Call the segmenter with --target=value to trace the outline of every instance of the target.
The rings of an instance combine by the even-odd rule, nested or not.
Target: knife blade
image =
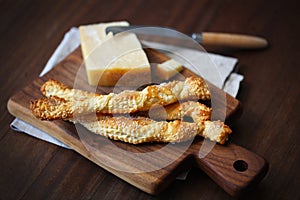
[[[213,46],[218,46],[227,48],[250,49],[260,49],[265,48],[269,45],[266,39],[261,37],[243,34],[222,33],[216,32],[200,32],[198,33],[193,33],[188,36],[195,40],[195,41],[204,45]],[[151,28],[150,26],[130,25],[132,26],[112,26],[106,28],[106,33],[113,32],[111,33],[115,34],[126,31],[132,31],[135,33],[139,34],[139,33],[151,35],[153,33],[144,31],[143,32],[142,28]],[[171,37],[180,37],[181,33],[173,31],[166,32],[168,33],[163,32],[162,34],[167,34]],[[157,30],[162,27],[151,27]],[[155,32],[154,35],[158,35]]]

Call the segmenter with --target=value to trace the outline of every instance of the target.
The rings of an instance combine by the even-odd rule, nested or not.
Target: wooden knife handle
[[[202,42],[200,42],[204,45],[208,45],[219,46],[234,48],[254,49],[258,49],[267,47],[268,43],[266,39],[259,37],[246,35],[238,34],[219,33],[207,32],[203,32],[202,35]]]
[[[209,176],[222,188],[228,193],[233,196],[238,196],[242,191],[260,181],[265,175],[268,169],[268,165],[265,159],[254,153],[244,148],[234,144],[228,144],[224,146],[216,144],[212,149],[205,153],[205,149],[198,152],[200,152],[196,157],[196,165],[199,167]],[[205,144],[203,142],[202,146]]]

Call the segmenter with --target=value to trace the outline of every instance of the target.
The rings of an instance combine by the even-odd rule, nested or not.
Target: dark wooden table
[[[245,76],[237,97],[243,104],[243,116],[231,126],[234,132],[231,139],[234,143],[241,145],[262,156],[269,162],[269,172],[259,185],[243,194],[241,199],[300,199],[300,175],[299,144],[300,116],[299,59],[300,53],[299,4],[297,0],[271,0],[267,1],[255,0],[248,1],[221,0],[135,1],[131,0],[99,1],[70,0],[62,1],[15,1],[5,0],[0,2],[1,23],[0,30],[1,51],[0,58],[1,84],[1,98],[0,167],[0,199],[150,199],[232,199],[205,174],[198,169],[192,169],[185,181],[176,180],[165,192],[158,196],[151,196],[135,188],[82,157],[77,153],[11,130],[9,124],[14,118],[8,112],[6,108],[7,101],[14,93],[37,77],[66,32],[72,27],[91,23],[124,19],[128,20],[133,24],[141,24],[171,27],[185,33],[205,31],[219,31],[233,33],[244,33],[262,36],[268,39],[270,46],[266,50],[254,51],[245,50],[241,51],[207,47],[209,51],[239,58],[238,72]]]

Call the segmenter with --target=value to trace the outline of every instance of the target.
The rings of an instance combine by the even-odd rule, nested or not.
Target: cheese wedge
[[[151,79],[151,74],[150,65],[147,56],[143,50],[140,42],[135,34],[126,32],[124,33],[120,33],[114,36],[112,33],[106,34],[106,28],[110,26],[127,26],[130,24],[124,20],[120,22],[102,23],[99,24],[85,25],[79,27],[81,44],[81,48],[85,64],[89,85],[115,86],[116,84],[124,86],[138,86],[148,84]]]
[[[160,79],[164,80],[168,80],[174,76],[179,72],[183,70],[183,68],[182,64],[181,64],[175,60],[173,58],[162,63],[157,65],[157,67],[156,72]]]

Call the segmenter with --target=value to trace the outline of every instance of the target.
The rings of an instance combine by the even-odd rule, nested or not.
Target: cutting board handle
[[[240,146],[230,143],[223,145],[218,144],[211,146],[212,144],[204,142],[196,156],[196,165],[199,167],[217,183],[221,187],[232,196],[238,196],[244,189],[248,188],[261,180],[265,175],[268,169],[268,165],[266,161],[260,156]]]

